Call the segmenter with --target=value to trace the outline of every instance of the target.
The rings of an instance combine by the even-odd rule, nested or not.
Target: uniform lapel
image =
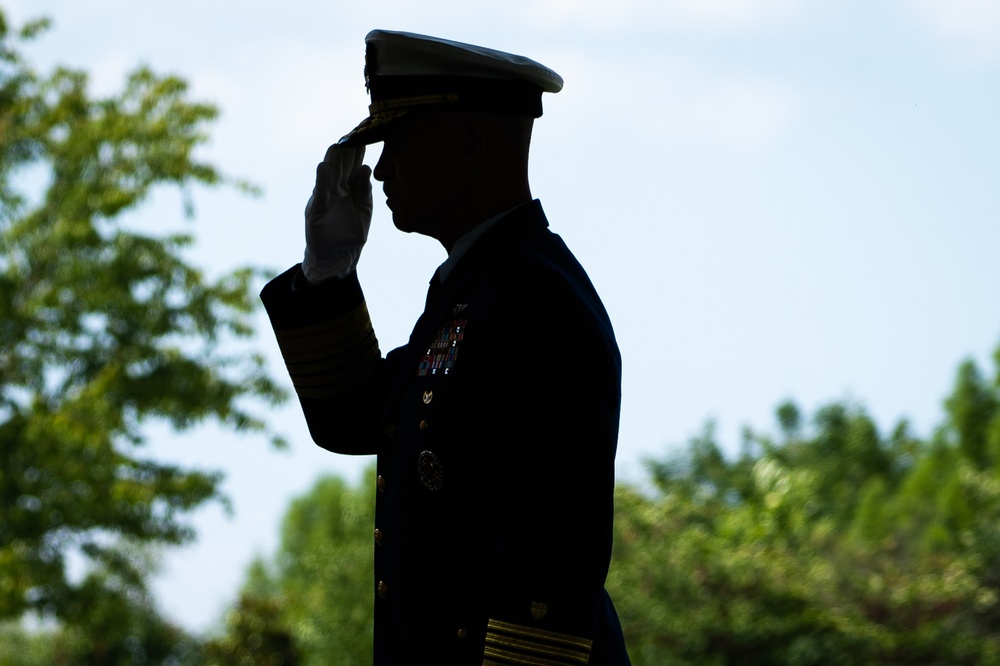
[[[449,304],[454,288],[454,280],[448,279],[445,284],[434,286],[438,279],[436,273],[429,288],[425,309],[417,321],[406,345],[402,351],[402,355],[390,384],[387,405],[387,413],[391,411],[406,383],[416,376],[416,371],[420,358],[425,354],[428,342],[449,311]]]
[[[390,384],[386,409],[386,415],[392,412],[403,388],[415,376],[419,361],[425,353],[430,339],[451,312],[454,305],[454,295],[498,256],[502,258],[508,247],[531,228],[547,227],[547,222],[541,209],[540,203],[536,200],[514,211],[485,233],[456,265],[445,281],[441,284],[436,271],[430,282],[424,311],[415,324]]]

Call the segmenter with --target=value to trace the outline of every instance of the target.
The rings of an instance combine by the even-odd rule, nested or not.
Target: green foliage
[[[63,622],[42,630],[28,631],[18,624],[7,622],[0,631],[0,663],[21,666],[52,664],[67,666],[130,666],[142,664],[170,664],[176,666],[196,666],[201,663],[201,647],[197,640],[161,618],[156,611],[153,601],[144,590],[109,569],[90,572],[78,587],[62,615]],[[132,555],[145,571],[148,567],[148,558],[138,551],[133,551]]]
[[[7,622],[0,623],[0,664],[22,666],[51,666],[54,662],[51,645],[52,638],[49,634],[42,632],[30,632],[24,629],[19,622]]]
[[[303,663],[319,665],[325,662],[325,655],[338,654],[339,663],[350,666],[370,663],[373,607],[372,583],[373,574],[374,468],[363,477],[367,482],[354,489],[336,478],[320,481],[309,495],[294,503],[285,519],[282,544],[278,557],[278,567],[283,593],[293,600],[293,611],[289,616],[294,635],[310,658]]]
[[[206,502],[220,499],[219,474],[163,464],[141,456],[144,425],[153,418],[182,431],[210,419],[239,432],[267,433],[266,424],[243,404],[247,398],[273,405],[285,397],[266,372],[263,357],[245,352],[255,302],[250,284],[259,271],[245,267],[211,282],[184,258],[190,235],[160,237],[124,227],[121,216],[145,203],[153,189],[167,184],[181,189],[190,216],[192,186],[252,187],[229,179],[195,156],[217,109],[188,100],[185,81],[140,68],[129,75],[121,93],[99,99],[89,94],[87,73],[62,67],[45,76],[35,71],[20,53],[22,45],[49,27],[43,20],[13,31],[0,8],[0,506],[0,619],[13,619],[30,611],[78,627],[95,646],[106,640],[119,643],[101,650],[123,649],[125,638],[110,629],[140,622],[152,628],[144,585],[147,572],[132,556],[137,548],[185,543],[194,536],[182,517]],[[71,581],[66,572],[66,556],[75,551],[90,564],[81,581]],[[141,641],[146,651],[159,640],[147,631]],[[98,663],[146,663],[118,657]],[[160,624],[154,633],[172,632]]]
[[[945,403],[949,419],[950,429],[963,456],[980,468],[991,467],[1000,467],[1000,399],[995,381],[992,385],[987,384],[975,364],[969,360],[960,366],[955,387],[952,394]]]
[[[237,608],[230,614],[225,636],[213,644],[234,646],[234,651],[250,643],[239,622],[274,627],[273,631],[290,636],[304,666],[330,664],[331,655],[337,655],[336,663],[346,666],[370,664],[372,655],[373,606],[372,579],[374,504],[374,469],[365,474],[366,483],[354,489],[338,477],[323,478],[305,495],[293,501],[283,520],[281,546],[271,562],[258,561],[253,564]],[[218,660],[219,665],[237,662]]]
[[[235,608],[227,614],[225,637],[207,641],[204,652],[208,666],[297,666],[301,663],[298,651],[291,636],[285,627],[284,617],[287,610],[287,601],[279,597],[263,597],[245,593],[240,596]]]
[[[616,521],[616,549],[608,585],[620,611],[635,664],[1000,664],[1000,476],[988,445],[1000,412],[996,381],[990,386],[971,362],[960,366],[953,392],[946,401],[947,420],[929,442],[914,438],[904,422],[885,438],[862,409],[836,403],[820,409],[806,432],[799,409],[789,402],[778,407],[777,417],[782,435],[778,440],[748,432],[741,455],[727,461],[710,425],[682,453],[648,464],[656,491],[652,496],[628,487],[618,488]]]

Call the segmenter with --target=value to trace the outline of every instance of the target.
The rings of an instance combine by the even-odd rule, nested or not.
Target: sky
[[[562,93],[547,96],[533,137],[531,183],[552,224],[587,268],[614,322],[624,364],[618,480],[640,482],[644,460],[677,451],[711,419],[726,450],[736,451],[743,426],[773,433],[775,406],[791,398],[809,415],[824,404],[842,400],[866,408],[885,433],[904,417],[921,436],[934,431],[958,364],[969,357],[991,374],[1000,327],[1000,2],[985,0],[572,0],[318,2],[313,0],[260,1],[0,0],[13,24],[42,15],[54,18],[54,28],[26,51],[41,72],[61,63],[90,71],[93,94],[112,94],[138,63],[188,79],[193,99],[214,102],[222,111],[200,156],[263,188],[258,199],[223,190],[195,191],[196,219],[184,221],[181,195],[165,188],[125,222],[151,232],[189,231],[197,239],[190,260],[214,276],[251,263],[278,272],[302,259],[302,211],[325,148],[367,115],[362,71],[365,33],[374,28],[419,32],[519,53],[555,69],[566,81]],[[287,504],[327,473],[357,481],[370,460],[328,454],[313,445],[294,401],[263,414],[292,444],[286,452],[273,451],[261,437],[238,437],[211,425],[181,434],[151,426],[148,456],[225,473],[233,514],[213,505],[194,514],[197,543],[165,553],[153,587],[163,613],[193,632],[210,631],[235,597],[251,558],[273,554]],[[383,352],[404,343],[422,307],[427,281],[446,254],[436,241],[395,231],[376,184],[374,224],[358,270]],[[268,356],[274,375],[291,388],[263,313],[252,346]],[[365,160],[374,166],[380,146],[374,145]]]

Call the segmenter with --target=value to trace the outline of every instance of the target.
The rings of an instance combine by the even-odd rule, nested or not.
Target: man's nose
[[[373,172],[373,177],[380,182],[384,182],[388,176],[387,172],[389,168],[387,162],[384,157],[384,150],[375,166]]]

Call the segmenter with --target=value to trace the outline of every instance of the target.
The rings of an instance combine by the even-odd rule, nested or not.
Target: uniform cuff
[[[592,643],[590,639],[497,620],[491,618],[488,623],[483,666],[504,666],[517,665],[540,666],[553,666],[586,665],[589,661]]]
[[[261,295],[275,332],[277,342],[296,392],[300,398],[324,398],[335,397],[348,393],[372,379],[377,372],[381,355],[365,302],[355,273],[342,280],[298,289],[304,281],[297,266],[268,283]]]

